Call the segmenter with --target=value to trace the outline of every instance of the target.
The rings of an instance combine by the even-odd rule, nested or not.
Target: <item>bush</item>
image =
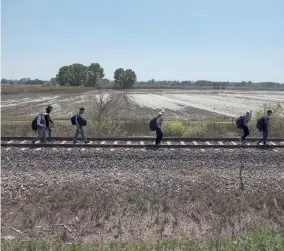
[[[167,136],[175,137],[179,137],[183,136],[185,128],[181,121],[171,121],[169,122],[165,122],[163,126],[164,135]]]

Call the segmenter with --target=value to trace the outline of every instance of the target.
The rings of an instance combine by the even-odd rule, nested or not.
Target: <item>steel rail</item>
[[[202,138],[198,137],[165,137],[164,136],[163,141],[239,141],[239,138],[226,138],[206,137]],[[153,137],[101,137],[91,137],[93,138],[88,138],[89,141],[153,141],[156,139]],[[1,137],[1,141],[10,141],[12,140],[17,141],[32,140],[36,137]],[[58,141],[73,141],[73,137],[52,137],[53,140]],[[273,141],[278,142],[283,141],[284,143],[284,138],[269,138],[268,141]],[[257,138],[253,137],[255,138],[247,138],[246,140],[247,142],[256,141],[260,139],[261,137]]]
[[[57,144],[59,143],[53,144],[30,144],[8,143],[1,143],[2,148],[3,147],[11,147],[32,148],[42,148],[40,147],[47,148],[232,148],[263,148],[263,146],[261,145],[230,145],[226,144],[222,145],[210,145],[206,144],[188,145],[170,145],[164,144],[166,145],[158,145],[158,146],[151,144],[144,145],[138,144],[104,144]],[[284,145],[280,145],[274,144],[276,145],[269,145],[269,148],[284,148]]]

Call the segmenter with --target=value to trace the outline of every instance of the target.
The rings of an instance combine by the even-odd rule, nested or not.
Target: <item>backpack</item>
[[[81,117],[79,117],[78,121],[79,125],[84,126],[88,125],[87,124],[87,120],[85,118]]]
[[[264,127],[263,129],[264,125],[264,117],[257,119],[257,122],[256,127],[259,131],[263,131]]]
[[[157,127],[157,117],[156,117],[152,119],[151,119],[149,123],[149,127],[151,131],[155,131]]]
[[[78,117],[78,124],[81,126],[86,126],[87,124],[87,120],[82,117]],[[75,115],[71,117],[71,123],[72,125],[76,125],[76,116],[78,115]]]
[[[236,124],[237,128],[242,129],[243,129],[244,125],[244,116],[241,116],[236,120]]]
[[[75,115],[71,117],[71,123],[72,125],[76,125],[75,117],[78,115]]]
[[[36,116],[32,121],[32,122],[31,126],[33,131],[36,131],[37,129],[37,120],[38,116]]]

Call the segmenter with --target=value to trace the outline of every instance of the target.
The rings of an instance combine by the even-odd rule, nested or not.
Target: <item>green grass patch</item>
[[[63,244],[45,241],[32,241],[22,244],[17,244],[5,241],[1,243],[1,250],[6,251],[79,251],[144,251],[211,251],[215,250],[230,251],[284,251],[284,237],[283,233],[280,233],[268,231],[257,231],[246,235],[243,237],[236,239],[227,239],[219,237],[215,240],[208,243],[197,243],[193,241],[183,240],[162,241],[152,244],[138,244],[114,243],[103,247],[93,244]]]
[[[180,121],[174,120],[172,121],[165,121],[163,124],[163,128],[164,136],[173,137],[239,137],[242,133],[242,131],[236,128],[235,121],[212,121],[208,120],[192,121]],[[94,121],[88,120],[88,124],[85,129],[87,137],[120,136],[154,136],[155,132],[150,132],[148,125],[148,121],[143,120],[139,121],[127,121],[106,119],[99,121]],[[34,136],[35,134],[31,129],[31,121],[26,120],[24,121],[9,121],[1,120],[1,130],[2,136]],[[55,125],[53,129],[53,136],[72,136],[75,132],[75,127],[71,125],[70,119],[62,119],[60,120],[55,120]],[[270,137],[284,137],[284,117],[273,117],[271,120],[270,133]],[[256,129],[256,118],[254,118],[249,125],[250,133],[250,137],[261,137],[261,133]]]

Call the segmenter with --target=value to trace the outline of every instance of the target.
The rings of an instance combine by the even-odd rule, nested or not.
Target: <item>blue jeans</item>
[[[32,142],[34,143],[38,140],[40,140],[41,143],[46,143],[46,129],[45,127],[37,126],[37,136]]]
[[[77,139],[80,134],[81,134],[82,139],[86,142],[87,141],[84,134],[84,130],[83,127],[78,128],[76,129],[76,133],[73,140],[74,143],[77,143]]]
[[[267,145],[268,131],[269,130],[264,130],[263,133],[263,138],[258,141],[258,144],[262,142],[262,140],[265,147]]]

